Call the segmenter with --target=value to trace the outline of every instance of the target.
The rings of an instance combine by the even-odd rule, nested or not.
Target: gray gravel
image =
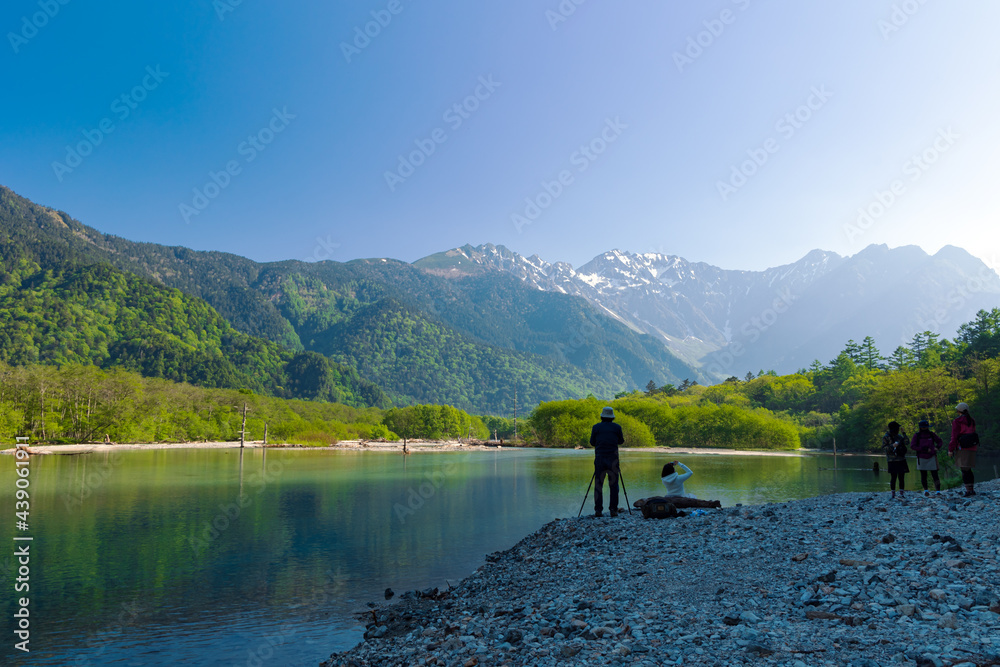
[[[979,495],[966,500],[956,490],[928,498],[909,492],[905,500],[891,500],[888,493],[847,493],[779,504],[730,508],[668,520],[642,520],[641,515],[554,520],[507,551],[488,556],[487,563],[453,589],[432,597],[407,592],[399,601],[366,612],[366,641],[347,652],[333,655],[323,666],[360,665],[732,665],[980,667],[1000,664],[1000,514],[1000,480],[976,485]]]

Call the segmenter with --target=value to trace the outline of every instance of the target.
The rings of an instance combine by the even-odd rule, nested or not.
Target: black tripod
[[[622,489],[624,493],[628,511],[631,516],[631,506],[629,503],[623,475],[621,474],[620,465],[617,474],[622,486]],[[582,514],[582,510],[586,503],[592,485],[596,477],[596,469],[590,481],[578,514],[578,519]]]

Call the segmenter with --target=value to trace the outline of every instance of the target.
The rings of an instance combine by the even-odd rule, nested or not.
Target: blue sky
[[[381,0],[345,3],[183,0],[161,3],[8,0],[0,11],[0,55],[6,103],[0,106],[0,183],[106,232],[137,240],[238,253],[259,260],[390,256],[408,261],[465,243],[499,243],[526,254],[579,265],[609,248],[679,255],[729,268],[758,269],[794,261],[814,247],[851,255],[871,243],[918,244],[930,253],[947,244],[962,246],[997,268],[1000,263],[997,198],[1000,101],[1000,4],[853,0],[835,3],[736,1],[693,2],[568,0],[443,3]]]

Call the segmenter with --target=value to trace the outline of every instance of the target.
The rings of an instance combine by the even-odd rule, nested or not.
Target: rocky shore
[[[322,666],[413,665],[725,665],[981,667],[1000,664],[1000,481],[977,484],[978,496],[963,499],[956,489],[928,498],[910,491],[902,501],[886,493],[847,493],[785,503],[696,512],[677,519],[643,520],[639,514],[555,520],[507,551],[488,556],[487,563],[450,591],[413,593],[364,614],[368,627],[365,641],[349,651],[334,655]]]

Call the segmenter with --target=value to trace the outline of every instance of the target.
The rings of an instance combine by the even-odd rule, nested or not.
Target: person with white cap
[[[601,422],[593,426],[589,442],[595,451],[595,489],[594,493],[595,507],[595,516],[600,518],[603,514],[603,482],[607,476],[610,492],[610,501],[609,506],[610,516],[616,517],[618,513],[619,487],[619,479],[620,471],[618,446],[624,443],[624,436],[621,426],[614,423],[615,415],[612,407],[604,407],[601,414]]]
[[[969,413],[969,407],[964,401],[956,405],[956,411],[961,414],[952,421],[952,433],[948,448],[949,454],[954,458],[956,465],[960,468],[965,489],[964,496],[972,496],[976,495],[974,488],[974,477],[973,470],[976,460],[976,455],[979,439],[976,430],[976,423]]]

